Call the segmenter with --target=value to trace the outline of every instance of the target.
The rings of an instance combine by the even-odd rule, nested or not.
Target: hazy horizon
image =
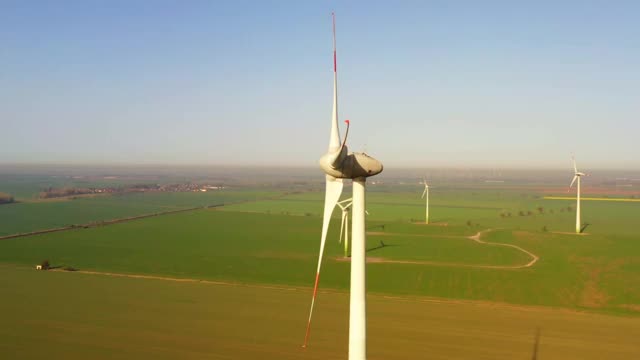
[[[251,173],[278,174],[302,173],[313,176],[317,175],[319,179],[324,177],[322,170],[319,166],[240,165],[236,164],[227,165],[221,164],[172,164],[150,163],[109,163],[94,164],[84,163],[0,163],[0,173],[4,175],[34,173],[51,174],[56,173],[63,175],[91,174],[95,172],[101,172],[105,174],[117,174],[121,172],[129,174],[157,174],[170,173],[174,174],[184,171],[187,175],[195,173],[222,173],[235,171]],[[570,178],[573,174],[573,169],[569,167],[509,167],[453,166],[423,166],[405,167],[404,166],[386,168],[381,177],[388,175],[394,176],[400,174],[405,175],[409,173],[420,178],[424,175],[443,173],[493,174],[498,177],[504,174],[528,174],[535,177],[539,173],[542,177],[549,174],[565,174]],[[614,175],[628,176],[640,179],[640,169],[634,168],[592,168],[580,167],[579,170],[586,172],[589,177],[599,178]]]
[[[2,80],[0,117],[5,135],[0,143],[0,164],[31,164],[189,166],[263,166],[314,167],[327,148],[332,95],[331,10],[337,12],[340,119],[351,119],[350,151],[366,151],[382,161],[386,168],[475,168],[570,169],[570,153],[574,152],[580,169],[640,169],[636,143],[640,128],[637,116],[640,75],[640,49],[635,42],[640,35],[637,19],[639,2],[539,2],[532,4],[502,2],[423,3],[401,2],[391,6],[385,3],[213,2],[122,2],[92,3],[72,2],[6,3],[0,16],[0,76]]]

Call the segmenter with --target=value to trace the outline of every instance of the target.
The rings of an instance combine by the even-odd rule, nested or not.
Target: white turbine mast
[[[343,179],[351,179],[353,183],[352,206],[351,205],[352,216],[351,271],[350,292],[349,343],[349,360],[366,360],[366,318],[365,279],[366,275],[365,266],[366,262],[365,235],[366,178],[380,173],[383,169],[382,163],[364,153],[349,153],[346,144],[350,124],[349,120],[345,120],[347,127],[344,141],[340,140],[338,125],[337,76],[337,67],[335,17],[332,13],[333,21],[334,92],[330,138],[328,151],[319,161],[321,169],[325,172],[326,183],[324,211],[318,263],[311,305],[303,347],[307,346],[309,337],[311,320],[318,287],[321,266],[328,228],[333,210],[338,202],[343,188]]]
[[[425,224],[429,224],[429,187],[426,181],[426,178],[423,178],[423,180],[422,184],[424,184],[424,190],[422,194],[421,198],[425,198],[425,194],[426,196],[426,213]]]
[[[574,172],[574,176],[569,187],[569,191],[577,181],[577,190],[576,221],[576,233],[581,233],[581,206],[580,202],[581,192],[581,177],[586,175],[586,174],[578,171],[575,158],[572,154],[572,160]]]

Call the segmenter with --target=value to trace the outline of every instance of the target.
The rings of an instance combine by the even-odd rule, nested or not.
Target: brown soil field
[[[311,288],[255,286],[209,282],[173,281],[152,277],[107,276],[87,273],[50,272],[0,267],[1,304],[0,353],[6,359],[257,359],[345,359],[347,355],[348,313],[348,293],[336,291],[323,291],[318,295],[309,346],[301,349],[311,295]],[[611,316],[552,308],[516,306],[505,304],[369,294],[368,299],[368,359],[531,359],[535,350],[539,359],[640,359],[640,318]],[[540,333],[538,347],[534,346],[537,328]]]

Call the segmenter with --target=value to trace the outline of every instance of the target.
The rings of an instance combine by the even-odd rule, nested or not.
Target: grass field
[[[299,348],[317,259],[323,194],[310,192],[275,197],[269,192],[234,193],[232,199],[252,200],[213,209],[202,209],[98,227],[0,240],[0,270],[3,289],[10,289],[1,302],[15,331],[0,342],[0,351],[30,357],[42,354],[27,345],[39,340],[49,344],[54,358],[70,353],[75,357],[162,358],[336,358],[346,354],[347,294],[350,264],[342,259],[342,245],[338,245],[339,211],[334,212],[321,279],[321,295],[313,331],[314,347],[302,352]],[[640,328],[640,287],[630,285],[640,283],[640,244],[634,222],[640,214],[638,203],[593,201],[583,204],[583,219],[588,225],[583,236],[572,233],[575,221],[572,200],[547,200],[533,191],[486,189],[440,189],[431,193],[431,225],[423,225],[424,204],[417,193],[380,191],[372,187],[367,204],[368,257],[367,274],[370,310],[370,359],[412,358],[428,352],[430,358],[479,358],[496,359],[531,358],[535,327],[542,327],[540,358],[636,358],[640,350],[634,342]],[[169,209],[227,199],[201,197],[188,193],[166,198],[142,198],[131,202],[133,209],[156,206]],[[71,266],[100,273],[131,274],[190,279],[184,282],[60,272],[37,272],[29,268],[47,258],[55,266]],[[100,198],[63,202],[90,213]],[[21,321],[14,315],[33,307],[29,320]],[[531,261],[531,257],[520,248],[540,258],[530,267],[513,269]],[[221,281],[237,285],[215,286],[198,280]],[[482,244],[468,238],[482,231]],[[120,345],[127,336],[137,339],[124,347]],[[36,298],[44,292],[48,300],[39,305]],[[38,334],[38,327],[50,328],[53,333]],[[64,218],[79,218],[71,209]],[[114,213],[128,208],[115,204]],[[20,224],[19,216],[12,214],[15,224]],[[102,201],[118,202],[115,196]],[[113,329],[129,329],[121,334]]]
[[[132,193],[120,195],[70,199],[57,199],[35,202],[9,204],[0,206],[0,236],[34,231],[89,223],[175,210],[197,207],[216,205],[240,201],[254,201],[261,198],[278,195],[278,192],[225,190],[225,191],[201,193],[185,192]]]
[[[370,221],[368,225],[371,233],[368,238],[369,257],[398,261],[417,260],[431,264],[372,263],[368,265],[368,288],[375,293],[405,294],[553,306],[634,314],[634,304],[640,303],[640,289],[625,284],[640,281],[638,243],[632,236],[618,235],[610,239],[596,234],[584,236],[537,231],[502,229],[486,233],[483,237],[486,241],[518,245],[538,255],[540,259],[533,267],[519,270],[473,268],[468,265],[518,265],[530,261],[526,254],[510,248],[482,245],[465,238],[481,229],[475,226],[456,225],[454,218],[449,226],[429,226],[400,222]],[[129,273],[156,274],[180,277],[222,280],[246,283],[263,283],[308,286],[314,272],[318,247],[317,231],[321,221],[320,217],[211,210],[200,210],[96,228],[85,229],[0,241],[0,262],[31,265],[48,258],[53,264],[95,270]],[[343,248],[337,244],[338,227],[331,227],[321,285],[327,288],[347,289],[349,262],[339,261]],[[380,239],[388,246],[380,248]],[[508,221],[498,217],[495,221]]]
[[[3,290],[2,323],[0,330],[0,353],[15,359],[114,359],[317,359],[344,358],[347,350],[348,294],[344,292],[320,292],[309,348],[301,349],[311,289],[217,285],[141,279],[132,279],[59,272],[37,272],[26,269],[0,267],[0,286]],[[640,319],[572,312],[558,309],[509,307],[490,304],[439,301],[435,299],[368,295],[368,358],[373,360],[418,358],[441,359],[530,359],[533,355],[536,329],[540,328],[538,359],[631,359],[640,357]]]

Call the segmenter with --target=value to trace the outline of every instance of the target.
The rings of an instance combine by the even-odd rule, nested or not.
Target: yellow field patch
[[[586,197],[582,197],[581,200],[592,201],[603,201],[624,202],[640,202],[640,199],[622,198],[600,198]],[[546,196],[542,199],[549,200],[576,200],[576,198],[574,197],[566,197],[550,196]]]

